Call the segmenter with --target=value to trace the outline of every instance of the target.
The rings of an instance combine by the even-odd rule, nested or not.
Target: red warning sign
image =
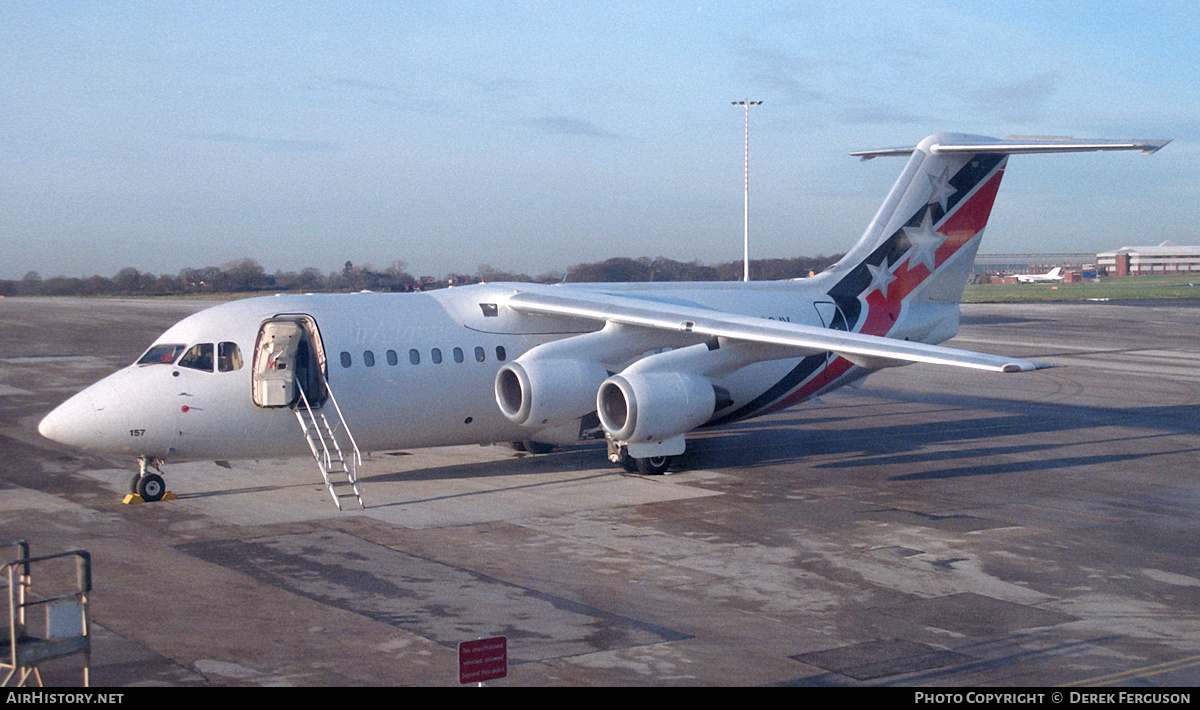
[[[460,642],[458,646],[459,660],[459,684],[478,683],[503,678],[507,676],[507,639],[504,635],[491,638]]]

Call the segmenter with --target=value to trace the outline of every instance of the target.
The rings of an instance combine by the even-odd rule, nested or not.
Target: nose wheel
[[[130,492],[137,495],[145,502],[156,502],[162,500],[166,492],[165,482],[159,467],[160,460],[141,457],[139,461],[139,471],[130,481]],[[150,472],[151,467],[159,473]]]

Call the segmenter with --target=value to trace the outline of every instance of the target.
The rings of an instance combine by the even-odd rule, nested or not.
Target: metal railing
[[[91,635],[88,599],[92,586],[90,553],[85,550],[74,550],[39,556],[30,556],[28,542],[15,541],[0,546],[0,548],[18,548],[19,557],[0,568],[0,580],[7,584],[5,591],[8,601],[8,628],[4,639],[0,641],[0,671],[8,671],[0,685],[7,685],[16,677],[18,686],[23,686],[31,677],[42,686],[38,663],[75,654],[84,654],[83,685],[90,685],[90,640]],[[35,594],[33,586],[33,568],[49,561],[74,557],[74,584],[47,594]],[[35,617],[45,622],[40,632],[33,630]]]
[[[322,376],[321,381],[328,402],[332,402],[337,418],[337,426],[331,426],[323,411],[312,407],[303,388],[299,388],[299,394],[294,409],[303,429],[311,450],[317,462],[327,488],[338,509],[342,510],[341,498],[350,496],[338,492],[338,487],[349,485],[360,508],[364,507],[361,491],[358,484],[357,473],[362,464],[361,452],[348,426],[335,397]],[[339,429],[345,433],[351,450],[349,459],[338,440],[337,433]],[[335,480],[336,476],[345,474],[346,481]]]

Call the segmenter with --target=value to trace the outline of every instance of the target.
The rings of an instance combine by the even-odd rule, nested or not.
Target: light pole
[[[744,190],[744,281],[750,281],[750,265],[748,231],[748,191],[749,179],[748,175],[749,157],[749,107],[761,105],[763,101],[754,101],[744,100],[731,102],[733,106],[744,106],[745,116],[745,167]]]

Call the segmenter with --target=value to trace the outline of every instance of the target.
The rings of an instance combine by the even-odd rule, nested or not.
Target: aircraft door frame
[[[824,301],[815,301],[813,305],[823,326],[828,329],[848,331],[849,329],[844,313],[838,303],[832,299]],[[833,361],[837,356],[828,350],[825,354],[827,364]]]
[[[813,305],[823,326],[828,329],[832,329],[848,331],[849,327],[843,311],[838,303],[831,299],[826,301],[815,301]]]
[[[252,398],[256,406],[264,408],[293,407],[299,399],[301,389],[310,405],[317,406],[327,398],[326,380],[327,364],[322,340],[315,320],[306,314],[281,314],[261,322],[254,347],[251,371]]]

